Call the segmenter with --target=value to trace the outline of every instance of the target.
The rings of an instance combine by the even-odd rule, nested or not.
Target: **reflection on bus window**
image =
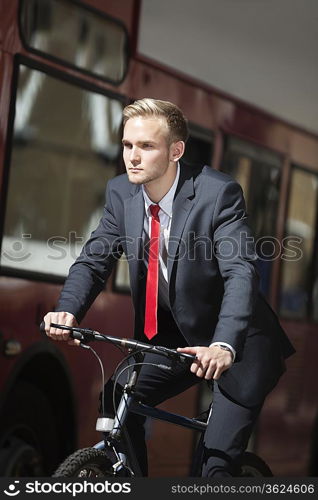
[[[115,288],[117,292],[126,293],[130,292],[130,287],[129,270],[128,263],[124,254],[123,255],[119,260],[117,263],[116,269],[115,280]]]
[[[240,184],[243,190],[249,217],[249,223],[255,235],[257,252],[259,257],[258,264],[261,281],[261,290],[268,297],[270,284],[272,259],[275,255],[274,241],[273,238],[276,234],[276,226],[281,176],[281,160],[280,156],[267,150],[238,139],[232,137],[227,140],[224,158],[221,169],[236,179]]]
[[[315,249],[315,242],[317,226],[318,175],[299,168],[293,167],[292,172],[288,210],[285,232],[287,236],[292,237],[298,241],[299,253],[299,257],[294,259],[290,258],[284,259],[282,265],[280,307],[280,314],[293,318],[306,318],[312,309],[313,319],[317,319],[317,260]],[[316,262],[312,262],[314,258]],[[316,272],[313,273],[314,268]]]
[[[21,11],[21,22],[22,38],[31,49],[51,56],[79,68],[117,83],[123,80],[127,67],[127,34],[122,25],[116,21],[105,17],[78,4],[63,0],[23,0]]]
[[[107,180],[115,175],[120,147],[120,134],[122,111],[122,104],[116,100],[84,90],[35,70],[22,66],[20,70],[16,103],[15,118],[3,243],[2,243],[1,266],[17,270],[37,272],[60,276],[65,276],[70,265],[77,256],[82,245],[96,227],[104,206],[105,187]]]

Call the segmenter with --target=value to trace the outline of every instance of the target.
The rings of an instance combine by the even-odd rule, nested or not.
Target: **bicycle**
[[[114,419],[104,416],[97,418],[96,429],[103,434],[103,439],[91,447],[80,449],[73,453],[64,460],[53,474],[53,477],[141,477],[142,473],[128,433],[125,424],[129,412],[167,422],[201,432],[198,448],[199,451],[203,435],[208,423],[200,418],[190,418],[146,405],[134,398],[134,391],[146,352],[152,352],[171,359],[177,363],[186,363],[190,365],[196,357],[164,346],[148,344],[129,339],[114,337],[86,328],[72,327],[51,323],[53,327],[70,331],[70,338],[79,340],[81,347],[90,350],[97,358],[100,364],[102,372],[102,403],[104,399],[104,385],[103,365],[97,353],[87,343],[94,341],[105,341],[121,348],[128,349],[129,353],[119,365],[129,358],[133,358],[134,362],[123,368],[121,372],[131,369],[126,383],[123,388],[120,400],[115,412]],[[264,460],[254,453],[246,451],[237,465],[237,477],[269,477],[273,475],[269,467]],[[200,459],[196,459],[192,475],[196,477],[200,468]],[[163,364],[158,364],[158,369],[168,368]],[[39,328],[44,331],[44,322]],[[201,454],[197,451],[197,458]]]

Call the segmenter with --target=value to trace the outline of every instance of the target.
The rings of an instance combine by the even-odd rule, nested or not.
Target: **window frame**
[[[1,254],[5,220],[6,220],[7,198],[9,187],[9,178],[11,163],[11,154],[13,145],[14,133],[15,108],[16,102],[20,69],[21,64],[30,69],[38,70],[47,75],[85,90],[100,94],[109,98],[118,100],[124,107],[127,103],[127,97],[115,92],[99,88],[97,84],[91,83],[52,67],[44,63],[36,61],[24,55],[17,55],[14,62],[13,74],[10,101],[10,107],[8,119],[8,132],[5,147],[3,178],[0,203],[0,252]],[[0,261],[0,276],[11,277],[22,279],[52,283],[63,284],[67,276],[60,276],[41,272],[15,269],[2,266]],[[116,171],[115,176],[122,172],[122,164],[121,155],[119,155],[116,165]]]
[[[284,193],[284,186],[286,171],[286,155],[276,149],[272,148],[265,144],[243,134],[233,132],[232,130],[226,130],[222,129],[222,151],[220,163],[220,171],[224,173],[228,173],[224,170],[225,156],[227,152],[231,151],[229,146],[232,139],[246,144],[254,149],[260,149],[266,152],[270,155],[275,155],[279,161],[279,166],[275,166],[280,169],[281,177],[278,196],[277,213],[277,219],[275,227],[275,234],[270,236],[278,240],[280,244],[283,238],[282,231],[282,227],[285,223],[281,215],[285,212],[285,208],[286,201]],[[274,259],[272,268],[269,277],[267,295],[267,299],[275,308],[277,287],[276,280],[280,273],[280,262],[278,268],[276,261]],[[246,155],[252,162],[256,159],[251,155]],[[275,167],[274,163],[269,166]],[[233,151],[238,154],[237,150]]]
[[[260,149],[266,151],[271,155],[275,155],[280,161],[280,166],[276,166],[276,168],[280,168],[281,174],[281,180],[279,189],[279,193],[277,209],[277,220],[275,230],[275,234],[271,235],[273,237],[279,239],[280,229],[279,215],[281,208],[283,193],[284,174],[286,157],[283,153],[267,146],[248,137],[230,132],[223,133],[224,138],[223,143],[221,160],[220,171],[227,174],[227,173],[224,169],[224,163],[225,155],[230,151],[229,146],[231,139],[245,143],[253,148]],[[252,156],[247,154],[246,155],[252,162],[256,160]],[[235,153],[238,154],[238,150],[234,150]],[[268,165],[274,167],[276,165]],[[273,279],[271,276],[271,281]]]
[[[125,79],[129,70],[130,56],[131,55],[129,34],[125,24],[119,19],[112,17],[101,11],[89,5],[83,3],[79,0],[63,0],[84,9],[91,13],[96,15],[121,27],[123,30],[125,37],[125,42],[124,57],[125,67],[122,78],[118,81],[90,71],[43,51],[34,48],[28,44],[25,38],[22,25],[22,14],[23,4],[28,0],[19,0],[18,17],[18,26],[21,42],[26,51],[30,53],[44,58],[63,67],[71,69],[81,73],[84,75],[109,83],[115,86],[119,86]]]
[[[313,319],[313,294],[315,278],[315,273],[318,268],[318,195],[317,193],[316,208],[315,212],[316,214],[316,227],[312,229],[315,231],[313,239],[313,248],[308,271],[308,275],[310,276],[309,285],[306,291],[308,291],[308,302],[305,315],[301,317],[294,317],[287,313],[281,311],[281,307],[280,298],[278,301],[278,312],[281,318],[288,321],[318,324],[318,319]],[[318,172],[311,168],[293,161],[290,161],[290,170],[288,182],[288,191],[286,203],[286,215],[284,221],[284,237],[286,237],[286,225],[288,217],[289,205],[291,197],[291,193],[292,175],[295,170],[301,171],[314,176],[318,179]],[[282,278],[283,264],[281,264],[279,285],[278,290],[278,297],[281,297],[282,289]]]

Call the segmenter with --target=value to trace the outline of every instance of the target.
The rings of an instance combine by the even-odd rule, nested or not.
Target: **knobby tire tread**
[[[112,462],[107,454],[104,450],[99,450],[91,447],[78,450],[68,457],[58,468],[54,473],[52,477],[78,477],[79,472],[86,467],[91,466],[100,471],[102,476],[113,477],[112,470]]]

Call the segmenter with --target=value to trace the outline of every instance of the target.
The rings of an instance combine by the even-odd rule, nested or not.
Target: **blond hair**
[[[150,98],[142,98],[144,99],[137,100],[133,103],[125,107],[123,111],[123,124],[125,125],[130,118],[143,117],[165,117],[168,128],[168,142],[170,143],[180,141],[186,142],[189,134],[187,120],[180,109],[174,104],[168,101],[158,100]]]

